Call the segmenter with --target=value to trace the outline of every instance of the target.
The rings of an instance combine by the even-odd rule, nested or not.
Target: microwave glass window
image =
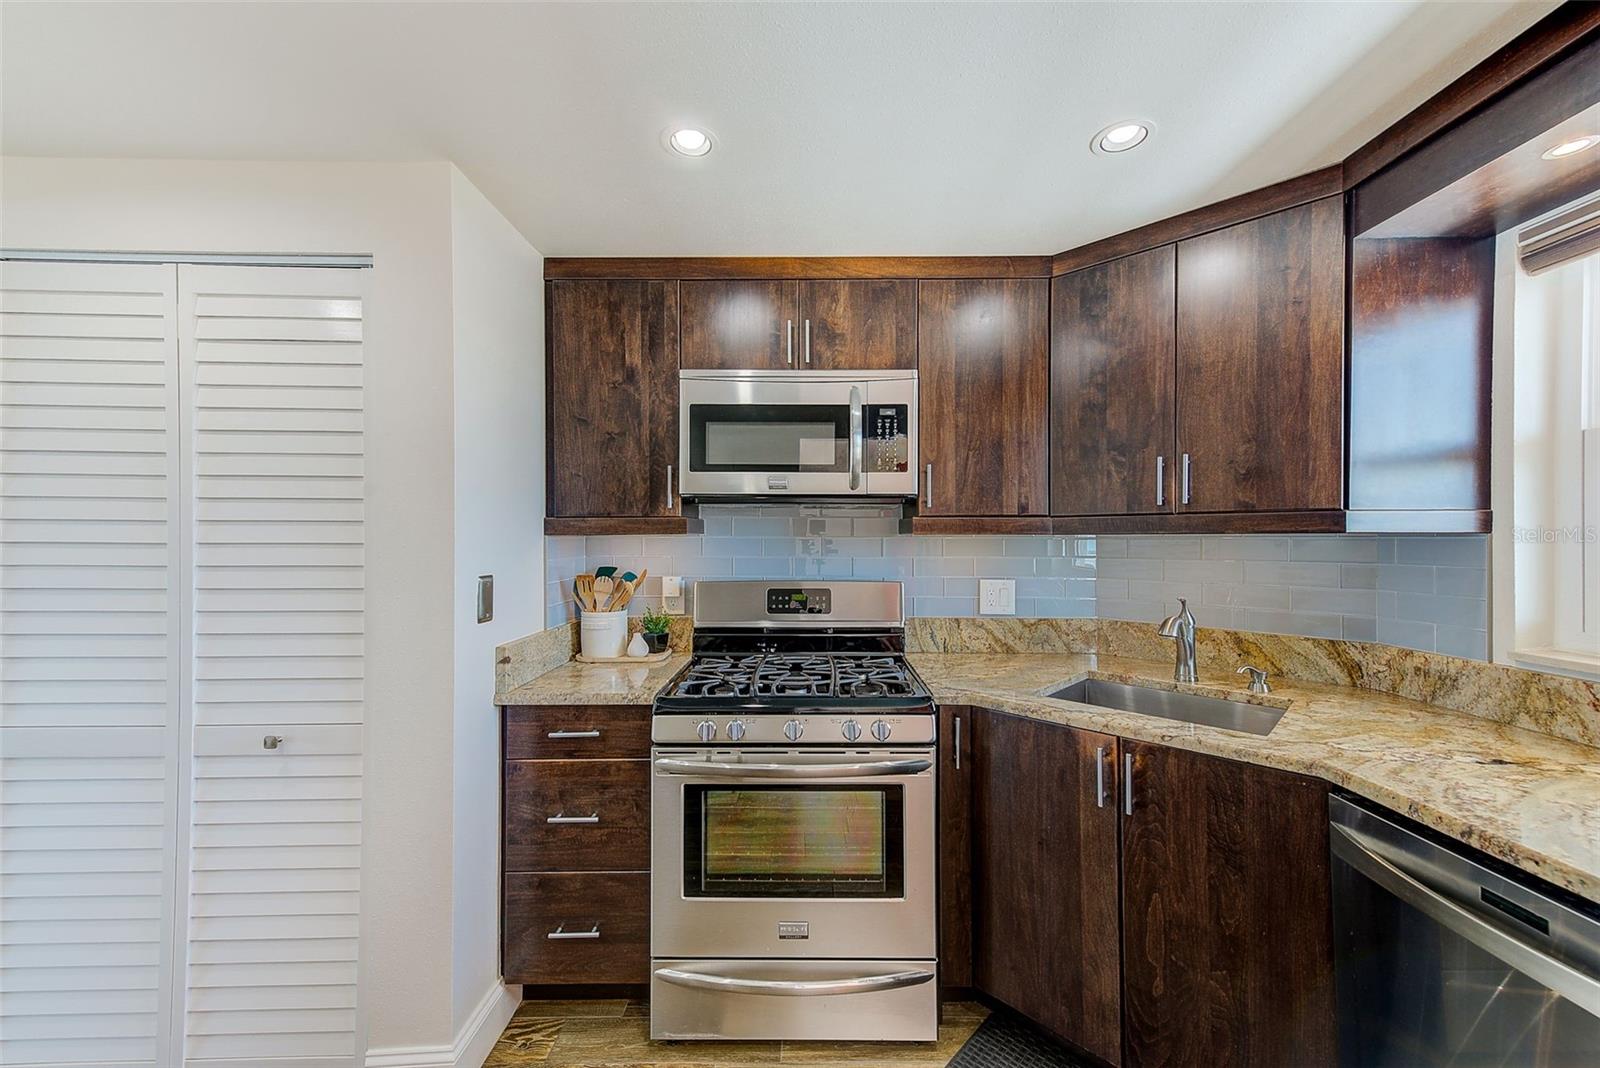
[[[848,445],[835,437],[833,423],[708,423],[706,427],[706,460],[714,467],[748,463],[769,470],[833,470],[840,460],[840,454]]]
[[[849,405],[717,404],[690,404],[689,409],[689,468],[694,471],[763,472],[843,472],[849,470]]]
[[[685,897],[873,898],[903,896],[903,786],[788,786],[732,787],[695,785],[685,788]]]

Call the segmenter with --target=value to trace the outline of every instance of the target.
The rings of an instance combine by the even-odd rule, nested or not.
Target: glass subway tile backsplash
[[[1100,617],[1155,622],[1173,610],[1182,595],[1202,625],[1379,642],[1487,659],[1488,536],[1273,535],[1051,536],[915,536],[898,534],[899,507],[870,504],[790,505],[703,505],[703,535],[547,537],[547,624],[557,625],[576,616],[570,588],[573,574],[607,563],[685,577],[687,586],[701,578],[893,578],[905,582],[908,613],[915,616],[977,616],[979,578],[1013,578],[1019,617]],[[660,604],[653,581],[634,609]]]

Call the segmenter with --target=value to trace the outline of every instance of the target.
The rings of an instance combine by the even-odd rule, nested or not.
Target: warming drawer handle
[[[936,977],[932,971],[914,970],[840,979],[799,981],[748,979],[694,972],[662,967],[653,974],[665,982],[694,989],[773,996],[820,996],[867,993],[905,988],[930,982]]]
[[[843,764],[803,764],[731,763],[659,758],[653,762],[658,771],[678,775],[739,778],[845,778],[866,776],[911,775],[929,770],[934,765],[930,759],[913,759]]]
[[[1331,843],[1334,854],[1383,889],[1491,955],[1600,1018],[1600,979],[1587,975],[1529,945],[1429,887],[1368,848],[1356,832],[1334,823]]]

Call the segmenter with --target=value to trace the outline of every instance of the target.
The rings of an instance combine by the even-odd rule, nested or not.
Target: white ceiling
[[[1555,6],[1538,3],[585,4],[373,3],[4,3],[0,10],[0,149],[16,155],[312,160],[453,160],[546,255],[972,254],[1053,252],[1335,162]],[[1125,157],[1092,156],[1089,139],[1103,125],[1130,116],[1154,121],[1156,136]],[[679,123],[702,124],[716,135],[716,149],[699,161],[672,157],[660,145],[662,130]]]

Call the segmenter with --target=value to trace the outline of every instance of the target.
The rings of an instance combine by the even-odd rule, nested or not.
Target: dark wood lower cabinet
[[[649,872],[584,872],[541,874],[525,873],[504,875],[504,979],[511,983],[545,984],[564,983],[643,983],[649,980]],[[595,938],[550,938],[551,934],[585,933],[598,932]]]
[[[509,761],[505,767],[504,813],[505,817],[504,866],[510,872],[609,871],[641,871],[649,868],[649,762],[644,760],[566,760],[558,761]]]
[[[1128,1066],[1316,1067],[1335,1064],[1334,1005],[1326,784],[1315,779],[1153,744],[1123,741],[1123,752],[1132,756],[1132,813],[1122,815],[1122,923],[1125,1059]]]
[[[974,808],[974,974],[977,987],[1109,1064],[1120,1063],[1121,1025],[1117,894],[1117,819],[1110,774],[1118,742],[1114,737],[986,710],[977,710],[971,749]],[[1100,761],[1104,794],[1097,792],[1096,762]]]
[[[974,710],[966,706],[946,705],[939,708],[938,736],[939,740],[938,783],[939,822],[938,849],[939,908],[938,921],[939,981],[945,987],[964,988],[973,986],[973,907],[972,776],[971,743]]]

